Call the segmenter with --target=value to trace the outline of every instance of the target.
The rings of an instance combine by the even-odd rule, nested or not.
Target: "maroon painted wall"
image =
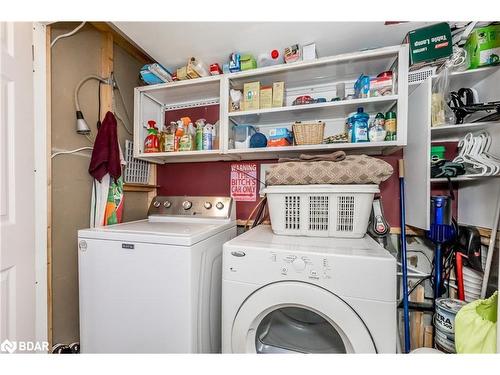
[[[211,162],[168,164],[159,166],[157,171],[158,195],[181,195],[230,196],[230,169],[233,162],[225,161]],[[391,155],[380,157],[391,165],[394,169],[393,175],[380,185],[382,201],[386,218],[392,227],[400,227],[399,199],[398,160],[402,158],[402,151]],[[189,116],[194,121],[200,118],[204,118],[209,122],[213,123],[218,120],[219,110],[218,104],[204,107],[191,108],[166,112],[165,122],[175,121],[184,116]],[[237,202],[237,219],[246,220],[259,199],[259,193],[257,188],[257,202]],[[448,184],[438,184],[432,186],[431,195],[448,194]],[[456,155],[457,143],[447,143],[446,158],[450,160]],[[255,161],[259,172],[261,163],[274,163],[278,160],[267,160],[265,161]],[[454,201],[453,210],[455,217],[457,213],[457,200]]]
[[[219,162],[188,163],[168,164],[158,166],[157,175],[157,182],[160,187],[157,194],[164,195],[215,195],[230,196],[230,170],[232,162],[219,161]],[[395,173],[386,181],[380,185],[385,214],[391,226],[399,226],[399,192],[397,170],[397,162],[401,157],[401,153],[392,155],[381,158],[393,166]],[[259,199],[257,190],[257,202],[237,202],[237,218],[246,220]],[[262,163],[268,164],[278,162],[275,160],[267,160],[265,161],[255,161],[259,171]]]

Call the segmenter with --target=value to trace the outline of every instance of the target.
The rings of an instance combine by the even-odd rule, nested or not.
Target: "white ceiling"
[[[297,43],[303,45],[315,41],[318,57],[327,56],[364,49],[400,44],[407,32],[424,25],[429,22],[411,22],[384,26],[384,22],[114,22],[119,29],[153,58],[169,68],[185,65],[189,57],[194,56],[200,59],[208,65],[216,62],[220,64],[227,62],[230,52],[251,53],[256,57],[261,53],[277,49],[281,52],[286,46]]]

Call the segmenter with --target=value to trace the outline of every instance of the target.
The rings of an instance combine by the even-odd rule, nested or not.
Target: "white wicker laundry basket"
[[[272,229],[275,234],[284,235],[326,237],[360,238],[366,235],[374,194],[379,192],[379,185],[276,185],[267,187],[263,191],[267,196]]]

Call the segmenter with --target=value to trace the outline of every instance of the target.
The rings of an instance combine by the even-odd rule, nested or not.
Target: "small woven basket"
[[[296,122],[293,125],[293,132],[296,145],[306,145],[319,144],[323,143],[325,123],[321,121],[308,123]]]

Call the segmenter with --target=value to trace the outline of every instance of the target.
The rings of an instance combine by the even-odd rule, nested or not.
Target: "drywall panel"
[[[90,152],[85,151],[77,154],[58,156],[52,159],[52,234],[53,336],[53,343],[71,343],[79,340],[77,252],[77,230],[89,227],[91,184],[91,178],[87,171],[90,159]],[[75,113],[73,97],[74,88],[83,77],[90,74],[98,74],[99,70],[101,37],[99,32],[88,24],[77,34],[68,38],[60,39],[52,49],[52,150],[68,150],[92,145],[87,139],[75,132]],[[133,89],[137,84],[138,73],[141,64],[119,47],[114,46],[114,73],[121,89],[128,112],[131,117],[133,108]],[[97,133],[96,124],[98,117],[98,81],[89,81],[82,87],[79,97],[82,110],[95,137]],[[146,217],[147,205],[147,193],[125,193],[124,220],[133,220]],[[53,38],[74,28],[76,23],[53,25]],[[124,148],[124,139],[131,139],[119,121],[118,130],[120,144]],[[117,101],[116,106],[122,118],[127,119],[121,100],[116,96]]]

